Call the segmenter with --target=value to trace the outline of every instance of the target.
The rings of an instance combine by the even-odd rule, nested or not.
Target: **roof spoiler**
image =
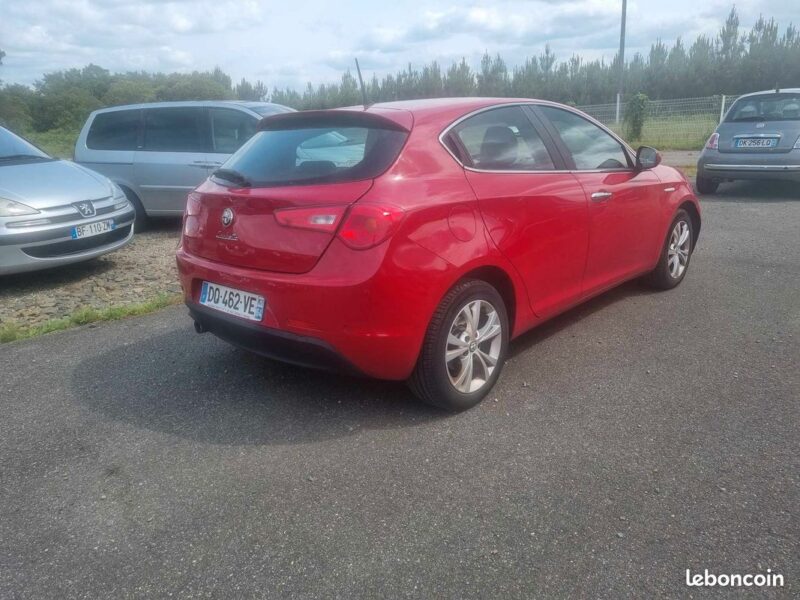
[[[336,126],[355,127],[368,127],[400,131],[408,133],[410,130],[396,121],[375,113],[366,112],[362,109],[358,110],[331,109],[333,110],[316,110],[277,114],[268,116],[261,119],[258,125],[258,131],[265,131],[291,129],[301,129]]]

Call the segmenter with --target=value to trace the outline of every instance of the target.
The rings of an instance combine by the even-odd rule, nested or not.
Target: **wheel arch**
[[[512,333],[515,327],[517,312],[517,303],[516,290],[512,279],[508,273],[500,267],[495,265],[484,265],[470,270],[464,273],[453,285],[450,289],[462,281],[469,279],[475,279],[484,281],[496,289],[505,303],[508,318]]]
[[[694,238],[693,243],[696,244],[699,237],[702,222],[699,211],[693,201],[689,199],[686,199],[680,203],[677,210],[686,210],[692,220],[692,226],[694,234]]]

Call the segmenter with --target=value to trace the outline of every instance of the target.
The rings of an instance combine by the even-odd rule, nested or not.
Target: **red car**
[[[682,173],[660,163],[660,155],[650,147],[635,152],[607,128],[575,109],[546,101],[468,98],[406,101],[343,109],[280,114],[261,120],[258,133],[188,198],[177,261],[186,301],[198,332],[208,331],[242,348],[295,364],[347,371],[389,380],[406,380],[424,401],[457,411],[476,405],[498,381],[510,340],[553,316],[624,281],[644,275],[656,288],[671,289],[683,280],[700,228],[700,206]]]

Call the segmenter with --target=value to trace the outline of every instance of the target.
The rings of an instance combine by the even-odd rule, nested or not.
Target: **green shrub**
[[[637,93],[627,102],[625,112],[624,120],[628,139],[633,140],[640,140],[642,135],[642,130],[646,119],[648,107],[649,99],[644,93]]]

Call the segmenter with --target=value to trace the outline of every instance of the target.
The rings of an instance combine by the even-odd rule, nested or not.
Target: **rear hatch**
[[[727,114],[724,121],[717,130],[719,134],[718,147],[719,152],[738,154],[753,153],[765,155],[787,153],[797,145],[800,137],[800,93],[784,92],[771,92],[741,98],[735,102]]]
[[[369,190],[375,177],[382,173],[395,161],[408,135],[407,127],[389,118],[366,112],[336,110],[283,114],[265,118],[259,125],[259,132],[191,195],[187,204],[184,231],[184,248],[193,254],[235,266],[287,273],[303,273],[312,269],[332,240],[349,207]]]

